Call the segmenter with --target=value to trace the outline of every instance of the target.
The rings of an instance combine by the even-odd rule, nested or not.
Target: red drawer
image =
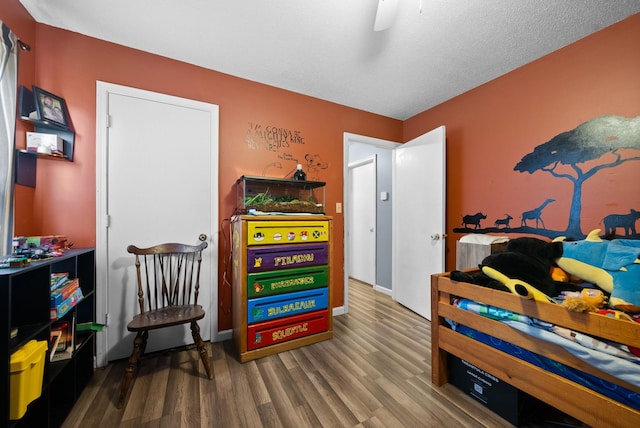
[[[325,310],[264,322],[248,326],[248,333],[247,337],[249,350],[255,349],[310,335],[328,330],[328,311]]]

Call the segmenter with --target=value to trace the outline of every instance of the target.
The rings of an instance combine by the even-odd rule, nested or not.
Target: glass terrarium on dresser
[[[245,214],[253,210],[266,213],[298,213],[325,214],[325,182],[250,176],[245,175],[239,178],[236,183],[237,200],[236,205],[236,213]]]

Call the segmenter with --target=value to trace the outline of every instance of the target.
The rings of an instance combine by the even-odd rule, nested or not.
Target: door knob
[[[203,242],[207,240],[207,235],[205,234],[200,234],[199,236],[199,240]]]
[[[431,239],[435,241],[437,241],[441,239],[443,239],[447,237],[447,234],[444,233],[441,235],[437,233],[433,235],[431,235]]]

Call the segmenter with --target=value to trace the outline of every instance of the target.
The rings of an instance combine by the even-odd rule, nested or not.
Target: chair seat
[[[127,326],[128,331],[150,330],[165,327],[182,324],[202,319],[205,315],[205,311],[201,305],[184,305],[180,306],[171,306],[156,310],[150,311],[135,316],[131,322]]]

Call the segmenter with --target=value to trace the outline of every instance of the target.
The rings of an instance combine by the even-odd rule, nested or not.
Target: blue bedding
[[[563,365],[542,355],[532,352],[479,331],[475,330],[463,325],[454,323],[452,327],[458,332],[518,358],[598,392],[637,410],[640,410],[640,394],[612,383],[605,381],[587,373]],[[483,315],[498,319],[515,328],[538,337],[542,334],[553,336],[552,330],[554,326],[497,308],[482,308]],[[610,356],[615,363],[616,371],[625,372],[621,379],[626,376],[632,379],[631,383],[635,385],[634,379],[640,375],[640,365],[635,361],[627,361],[623,358]],[[581,350],[581,346],[574,343],[559,343],[575,355],[582,353],[590,355],[592,350],[587,349]],[[474,306],[475,302],[461,304],[457,306],[470,310],[469,306]],[[558,339],[553,339],[554,343],[558,343]],[[579,348],[571,351],[571,347]],[[548,336],[541,339],[549,340]]]

